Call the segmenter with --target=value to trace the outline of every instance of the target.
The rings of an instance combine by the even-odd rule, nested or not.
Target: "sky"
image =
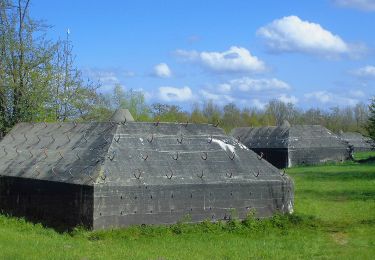
[[[324,108],[352,106],[359,102],[368,103],[370,98],[375,95],[375,0],[282,0],[241,0],[221,1],[204,0],[175,1],[169,0],[106,1],[70,0],[59,1],[35,0],[31,2],[31,15],[35,18],[44,20],[52,27],[48,33],[52,39],[64,38],[68,29],[76,57],[76,63],[85,76],[101,83],[100,92],[109,93],[117,83],[127,90],[142,90],[148,103],[159,102],[178,105],[188,110],[195,104],[211,100],[220,106],[232,102],[241,107],[264,108],[268,101],[274,99],[292,103],[301,108]]]

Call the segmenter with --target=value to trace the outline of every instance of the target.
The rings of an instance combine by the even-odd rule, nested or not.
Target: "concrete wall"
[[[53,182],[13,177],[3,176],[0,179],[0,212],[19,217],[24,217],[31,221],[44,224],[56,228],[68,229],[79,225],[83,225],[89,228],[92,228],[93,196],[93,186],[87,186]]]
[[[280,169],[283,169],[288,167],[288,149],[286,148],[253,148],[252,150],[258,154],[259,157],[263,152],[263,156],[262,158],[270,163],[274,166]]]
[[[343,148],[338,148],[333,147],[331,148],[325,148],[323,149],[315,148],[289,149],[289,167],[300,165],[311,165],[323,163],[328,162],[342,162],[346,160],[350,159],[349,149]]]
[[[171,224],[188,217],[189,221],[194,222],[198,222],[207,219],[212,221],[230,219],[233,213],[242,219],[246,217],[250,210],[255,209],[257,217],[267,217],[272,215],[276,212],[289,213],[293,210],[293,185],[289,178],[285,177],[284,181],[239,183],[202,184],[198,185],[179,185],[149,186],[141,184],[137,186],[129,187],[121,187],[95,186],[94,199],[94,229],[100,229],[112,227],[118,227],[138,224]]]

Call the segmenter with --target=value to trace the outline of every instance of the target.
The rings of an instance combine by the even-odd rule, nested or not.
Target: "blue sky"
[[[120,84],[126,89],[143,90],[149,103],[160,102],[179,105],[189,109],[194,103],[212,100],[220,106],[232,101],[241,106],[262,108],[271,98],[294,103],[301,108],[342,106],[353,105],[361,101],[368,103],[369,98],[375,94],[375,0],[360,0],[268,1],[223,0],[219,1],[157,1],[85,1],[58,1],[34,0],[31,7],[32,16],[45,20],[53,27],[50,33],[53,38],[63,37],[69,28],[78,67],[89,77],[102,83],[101,92],[109,92],[115,84]]]

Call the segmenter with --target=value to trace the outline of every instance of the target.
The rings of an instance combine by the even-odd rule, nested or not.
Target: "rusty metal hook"
[[[179,156],[179,154],[177,151],[175,155],[172,155],[172,157],[174,160],[178,160]]]
[[[169,177],[167,173],[166,176],[168,179],[172,179],[172,178],[174,174],[172,170],[170,169],[171,174]]]
[[[208,156],[208,153],[207,152],[203,152],[203,155],[202,153],[201,157],[203,160],[207,160]]]
[[[32,156],[34,156],[30,150],[29,149],[30,156],[31,154],[30,159],[34,157]]]
[[[214,123],[214,127],[219,127],[217,126],[221,123],[220,122],[218,119],[215,125]]]
[[[71,176],[74,177],[72,174],[72,172],[71,172],[73,168],[70,168],[69,171],[68,171]]]
[[[123,125],[125,125],[127,121],[126,117],[125,117],[123,122],[120,123]]]
[[[147,141],[150,143],[152,143],[154,138],[154,134],[151,134],[151,138],[147,137]]]
[[[183,140],[183,136],[181,134],[180,138],[181,139],[177,138],[177,142],[180,144],[182,144]]]
[[[139,168],[138,170],[137,168],[138,174],[137,176],[136,173],[133,173],[134,177],[139,180],[141,178],[142,172]]]
[[[115,142],[119,143],[120,137],[120,136],[119,134],[117,140],[116,137],[114,138]]]
[[[259,156],[258,154],[257,157],[259,160],[262,160],[264,156],[264,154],[262,151]]]
[[[228,155],[231,160],[234,160],[235,156],[235,152],[232,152],[232,155]]]
[[[112,153],[113,154],[108,156],[108,158],[111,160],[109,161],[113,161],[114,158],[116,153],[115,152],[114,150]]]
[[[228,178],[232,178],[233,174],[233,172],[231,171],[229,171],[229,175],[227,172],[226,175]]]
[[[260,170],[258,168],[257,173],[258,174],[254,174],[254,170],[253,172],[253,175],[256,177],[258,177],[260,173]]]
[[[197,173],[197,177],[200,177],[198,178],[203,179],[204,173],[203,169],[201,172],[201,175],[198,175]]]
[[[145,157],[142,153],[141,155],[141,157],[145,162],[147,160],[149,156],[148,155],[147,153]]]

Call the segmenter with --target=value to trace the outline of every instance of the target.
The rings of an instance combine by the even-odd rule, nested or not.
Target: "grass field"
[[[167,227],[136,227],[120,230],[94,232],[78,229],[70,233],[61,234],[41,226],[28,223],[23,220],[0,216],[0,259],[238,259],[261,258],[295,259],[314,258],[361,259],[374,259],[375,253],[375,152],[356,154],[356,162],[347,162],[343,164],[293,168],[288,170],[288,174],[295,180],[295,214],[288,216],[276,216],[271,219],[260,221],[250,217],[244,222],[234,221],[214,224],[209,222],[194,225],[181,223]]]

